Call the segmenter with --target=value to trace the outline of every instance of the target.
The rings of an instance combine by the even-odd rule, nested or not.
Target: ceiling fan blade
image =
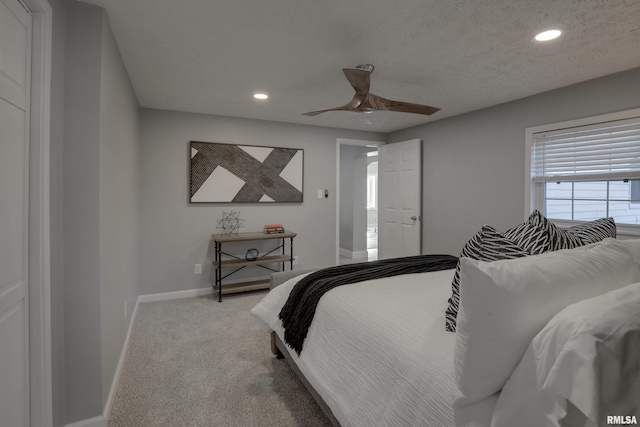
[[[333,111],[337,111],[346,110],[345,108],[341,108],[340,107],[336,108],[323,110],[315,111],[304,113],[302,113],[302,115],[309,116],[315,116],[326,112]]]
[[[356,94],[349,103],[345,104],[345,105],[329,109],[314,111],[301,114],[303,115],[310,116],[314,116],[320,114],[331,111],[346,111],[353,110],[360,106],[364,100],[365,96],[360,94]]]
[[[419,104],[390,100],[370,93],[368,96],[367,100],[373,109],[380,110],[393,111],[427,115],[431,115],[440,110],[440,108]]]
[[[370,85],[370,71],[366,69],[358,68],[343,68],[343,72],[350,83],[356,92],[356,94],[366,95],[369,91]]]

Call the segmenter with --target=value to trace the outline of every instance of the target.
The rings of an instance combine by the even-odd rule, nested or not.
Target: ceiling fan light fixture
[[[268,95],[264,93],[255,93],[253,96],[255,99],[262,100],[268,99]]]
[[[540,41],[547,41],[552,40],[560,36],[562,33],[560,30],[554,29],[552,30],[545,31],[540,33],[535,36],[535,40]]]

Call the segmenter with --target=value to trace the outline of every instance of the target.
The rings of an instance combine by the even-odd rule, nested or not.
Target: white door
[[[379,232],[378,251],[380,259],[417,255],[421,254],[421,202],[422,198],[421,187],[422,174],[421,169],[421,143],[419,139],[412,140],[380,146],[379,155]]]
[[[29,356],[28,293],[29,289],[28,269],[28,130],[31,17],[17,0],[0,0],[0,411],[3,426],[28,426],[30,422],[29,415]]]

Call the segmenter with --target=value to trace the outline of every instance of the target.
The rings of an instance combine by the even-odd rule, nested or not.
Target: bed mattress
[[[445,315],[454,269],[436,272],[403,275],[399,277],[378,279],[342,286],[325,294],[320,301],[300,355],[289,348],[289,352],[302,373],[323,399],[342,426],[454,426],[452,405],[458,393],[451,374],[456,334],[444,331]],[[278,315],[290,292],[301,276],[286,282],[270,291],[261,302],[252,309],[252,313],[268,332],[275,331],[284,343],[284,331]],[[489,426],[496,398],[477,408],[477,426]]]

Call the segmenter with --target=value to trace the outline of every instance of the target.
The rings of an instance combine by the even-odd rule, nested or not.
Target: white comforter
[[[454,269],[437,272],[405,275],[393,278],[380,279],[338,287],[324,295],[319,303],[300,356],[290,351],[299,368],[311,384],[322,397],[342,426],[424,426],[445,427],[454,425],[452,405],[458,390],[451,376],[455,334],[444,331],[444,313],[450,292]],[[284,332],[278,315],[290,292],[300,276],[273,289],[252,311],[268,331],[274,330],[282,340]],[[478,409],[478,426],[489,426],[495,399]]]

